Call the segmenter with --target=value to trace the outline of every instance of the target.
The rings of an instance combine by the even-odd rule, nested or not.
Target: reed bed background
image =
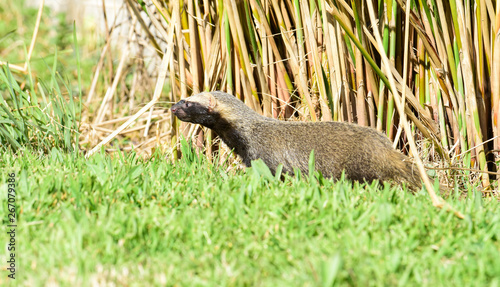
[[[474,1],[358,1],[286,1],[230,0],[208,1],[138,1],[126,0],[121,11],[128,20],[118,22],[108,18],[107,35],[89,86],[82,88],[81,113],[73,108],[70,119],[63,119],[67,113],[58,113],[62,126],[78,120],[79,134],[71,145],[88,150],[97,149],[113,140],[113,146],[105,145],[108,150],[123,150],[138,149],[149,153],[158,147],[171,152],[173,159],[178,156],[177,147],[182,136],[193,140],[197,147],[209,157],[219,148],[215,135],[201,127],[177,122],[167,109],[176,101],[201,91],[222,90],[235,95],[260,114],[285,120],[322,121],[348,121],[375,128],[386,133],[396,146],[412,156],[421,156],[429,167],[445,168],[446,180],[470,180],[479,182],[486,187],[495,182],[500,144],[499,100],[500,96],[500,3],[494,0]],[[407,146],[413,139],[417,142],[418,154]],[[125,44],[116,46],[116,38],[126,39]],[[411,133],[405,132],[404,123],[410,123]],[[74,97],[65,97],[72,106]]]

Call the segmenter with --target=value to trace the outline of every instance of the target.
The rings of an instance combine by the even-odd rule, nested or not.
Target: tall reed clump
[[[493,1],[447,1],[437,0],[405,2],[401,0],[369,1],[291,0],[187,1],[138,1],[127,0],[126,4],[132,23],[130,40],[141,36],[140,47],[155,51],[154,57],[169,56],[157,70],[167,67],[171,85],[170,103],[200,91],[223,90],[233,94],[263,115],[288,120],[296,117],[309,121],[348,121],[372,127],[384,132],[402,149],[407,150],[408,133],[403,133],[403,121],[409,121],[412,129],[410,137],[418,140],[420,154],[429,162],[438,162],[439,166],[478,169],[482,171],[477,178],[486,187],[495,177],[497,158],[500,142],[499,102],[500,96],[500,3]],[[199,146],[204,146],[211,152],[213,134],[198,127],[175,123],[175,118],[171,116],[169,130],[162,135],[176,144],[180,133],[194,138]],[[98,121],[104,121],[106,109],[99,109]],[[134,65],[133,57],[123,57],[124,61]],[[114,96],[107,93],[103,103],[109,102]],[[145,75],[130,71],[134,78]],[[471,171],[460,171],[467,179]],[[150,122],[144,126],[146,136]],[[403,97],[394,98],[395,92]],[[129,113],[135,112],[131,105]]]

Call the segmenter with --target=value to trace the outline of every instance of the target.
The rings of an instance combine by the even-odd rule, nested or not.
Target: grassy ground
[[[184,286],[323,286],[340,285],[363,286],[498,286],[500,282],[500,202],[484,199],[471,193],[467,199],[448,199],[452,204],[468,215],[465,220],[458,220],[452,214],[433,208],[424,192],[413,195],[399,188],[360,185],[342,181],[336,183],[314,177],[288,177],[283,181],[277,180],[263,167],[227,172],[225,167],[212,165],[192,154],[173,164],[159,154],[145,161],[132,154],[110,156],[98,154],[89,160],[75,154],[65,154],[54,149],[45,157],[25,150],[19,157],[6,153],[0,163],[1,214],[6,214],[7,186],[7,173],[13,171],[17,178],[18,234],[18,278],[15,283],[20,286],[40,286],[54,281],[63,286],[88,286],[89,282],[100,283],[114,283],[120,286],[173,285]],[[14,282],[1,275],[0,285]],[[6,238],[4,224],[1,239]],[[0,260],[5,263],[6,257],[2,253]]]

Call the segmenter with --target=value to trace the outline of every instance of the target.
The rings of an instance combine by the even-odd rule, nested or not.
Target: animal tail
[[[415,163],[408,159],[404,160],[406,167],[405,177],[403,181],[407,183],[412,192],[416,192],[422,188],[423,186],[422,179]],[[446,197],[451,194],[452,190],[451,188],[442,184],[439,184],[439,191],[441,195]]]
[[[404,161],[405,167],[405,171],[403,176],[404,178],[404,182],[406,182],[412,191],[416,191],[422,188],[422,179],[418,170],[418,168],[415,163],[407,158]]]

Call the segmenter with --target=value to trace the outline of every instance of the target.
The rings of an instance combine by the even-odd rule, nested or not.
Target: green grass
[[[80,123],[84,109],[82,97],[89,88],[93,73],[100,51],[90,48],[93,44],[85,34],[86,30],[76,28],[72,22],[66,20],[64,14],[56,14],[46,7],[44,8],[32,57],[28,64],[28,73],[22,73],[5,65],[0,66],[0,152],[15,151],[25,148],[36,150],[42,150],[46,153],[54,147],[70,152],[79,149]],[[23,66],[27,56],[27,51],[32,40],[38,9],[25,7],[25,0],[0,3],[0,61]]]
[[[38,150],[50,151],[54,146],[67,151],[73,151],[78,149],[79,127],[79,119],[81,115],[81,98],[77,93],[73,94],[70,90],[69,83],[56,73],[57,62],[55,60],[52,81],[47,84],[41,81],[38,89],[33,86],[34,80],[30,75],[26,81],[32,85],[28,88],[24,88],[16,81],[10,69],[6,66],[0,66],[0,151],[15,151],[28,147]]]
[[[7,172],[15,172],[17,181],[18,238],[18,270],[16,282],[6,280],[6,271],[0,278],[0,285],[41,286],[49,282],[57,282],[62,286],[88,286],[89,282],[114,283],[119,286],[175,285],[180,286],[391,286],[498,286],[500,282],[500,204],[497,200],[483,199],[472,191],[466,199],[449,199],[450,203],[466,214],[466,220],[459,220],[450,213],[434,208],[423,191],[414,196],[398,187],[352,184],[345,181],[334,182],[313,176],[287,177],[282,181],[274,178],[263,165],[245,171],[226,171],[227,166],[213,165],[191,153],[178,162],[171,163],[158,153],[146,161],[132,153],[111,155],[98,154],[88,160],[75,153],[63,153],[54,149],[45,156],[25,150],[17,156],[6,152],[0,164],[0,213],[6,215],[7,185]],[[4,222],[0,238],[6,239]],[[0,260],[5,263],[6,253],[2,253]]]

